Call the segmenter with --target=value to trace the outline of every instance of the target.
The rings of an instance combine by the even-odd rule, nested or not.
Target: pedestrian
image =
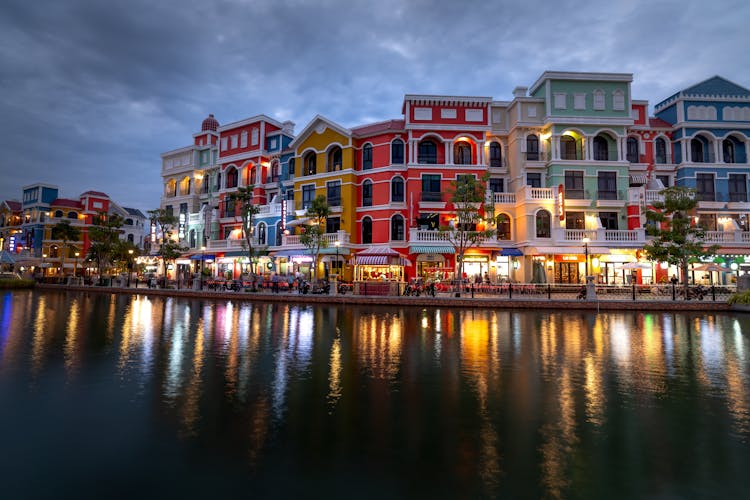
[[[289,292],[292,292],[294,287],[294,283],[295,279],[293,275],[291,274],[290,273],[287,277],[288,289]]]
[[[273,274],[271,278],[272,285],[272,289],[273,293],[278,294],[279,292],[279,278],[278,274],[274,273]]]

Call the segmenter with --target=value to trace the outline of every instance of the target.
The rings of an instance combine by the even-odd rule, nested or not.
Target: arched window
[[[369,216],[362,219],[362,244],[372,244],[372,220]]]
[[[304,161],[304,170],[303,175],[308,176],[316,174],[316,153],[310,152],[305,156]]]
[[[62,218],[63,216],[63,212],[62,210],[58,210],[54,212],[54,217],[57,218]]]
[[[217,173],[215,179],[216,180],[215,185],[215,190],[220,190],[221,188],[221,173]]]
[[[606,139],[600,135],[593,138],[593,146],[594,160],[601,161],[607,161],[609,158],[608,143]]]
[[[437,147],[436,143],[432,140],[427,139],[419,143],[418,152],[418,163],[423,164],[437,164]]]
[[[238,172],[236,168],[230,167],[226,172],[226,188],[233,188],[238,186]]]
[[[539,141],[538,136],[534,134],[529,134],[526,139],[526,161],[539,161]]]
[[[736,163],[735,156],[735,147],[734,142],[730,139],[725,139],[722,143],[722,147],[723,159],[724,163]]]
[[[666,142],[662,137],[655,139],[655,163],[659,164],[663,164],[667,163],[667,155]]]
[[[454,144],[454,164],[461,165],[465,165],[472,164],[471,146],[468,142],[464,141],[460,141]]]
[[[391,241],[403,241],[405,236],[404,225],[404,218],[399,214],[397,214],[392,217],[391,222]]]
[[[267,232],[267,228],[265,223],[262,222],[258,224],[257,229],[257,236],[258,244],[263,245],[267,244],[266,243]]]
[[[254,186],[257,181],[257,170],[254,164],[249,170],[248,172],[247,185],[250,186]]]
[[[510,217],[506,214],[501,214],[496,218],[497,232],[497,240],[511,240],[511,222]]]
[[[540,210],[536,216],[536,238],[551,238],[551,217],[549,212],[545,210]]]
[[[638,140],[634,137],[628,137],[626,143],[626,158],[628,162],[633,163],[639,163],[639,145]]]
[[[134,223],[132,218],[128,218],[124,220],[124,225],[132,226]]]
[[[183,195],[188,195],[190,194],[191,184],[191,179],[188,177],[184,177],[180,184],[180,194]]]
[[[577,155],[576,140],[575,138],[569,135],[563,135],[560,139],[560,151],[561,159],[566,160],[574,160],[578,159]]]
[[[400,139],[395,139],[391,144],[391,164],[404,164],[404,141]]]
[[[290,158],[288,162],[287,173],[288,171],[288,178],[292,178],[296,175],[295,171],[296,163],[295,158]]]
[[[368,170],[373,168],[372,157],[373,150],[372,145],[368,143],[363,146],[362,155],[362,170]]]
[[[278,182],[280,179],[280,166],[278,161],[274,160],[271,164],[271,182]]]
[[[75,212],[71,212],[73,211],[69,212],[68,211],[67,217],[70,219],[78,219],[78,214]]]
[[[167,182],[166,188],[166,192],[167,196],[171,197],[175,197],[177,194],[177,185],[176,181],[173,179]]]
[[[491,142],[489,147],[490,163],[490,167],[502,167],[502,150],[499,142]]]
[[[191,248],[195,248],[196,246],[196,233],[194,229],[189,230],[189,247]],[[132,234],[127,235],[130,239],[131,242],[132,240]]]
[[[330,150],[328,154],[328,158],[327,171],[329,172],[338,171],[342,169],[342,151],[340,147],[336,146]]]
[[[132,233],[127,235],[127,241],[130,243],[134,243],[134,235]],[[194,244],[190,246],[193,246],[194,248]]]
[[[404,202],[405,198],[404,187],[404,182],[403,178],[399,177],[394,177],[391,181],[391,202]]]
[[[363,182],[362,193],[362,205],[366,207],[372,206],[373,200],[373,185],[372,181],[368,179]]]
[[[281,246],[282,244],[282,240],[283,232],[282,225],[281,221],[280,221],[276,223],[275,230],[275,245],[277,246]]]
[[[691,147],[691,158],[692,162],[703,163],[704,161],[704,145],[702,141],[697,138],[693,138],[690,143]]]

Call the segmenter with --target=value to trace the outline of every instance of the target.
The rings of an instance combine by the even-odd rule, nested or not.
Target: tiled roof
[[[86,191],[81,195],[82,197],[88,195],[103,197],[108,198],[110,197],[105,193],[96,191]]]
[[[671,124],[660,118],[655,118],[651,117],[650,119],[649,117],[649,126],[652,128],[671,128],[672,126]]]
[[[136,217],[140,217],[145,219],[145,217],[141,211],[137,209],[133,208],[123,207],[124,210],[128,212],[128,214]]]
[[[49,205],[52,207],[65,207],[81,209],[82,207],[81,203],[77,200],[61,198],[57,198]]]
[[[405,124],[405,120],[387,120],[387,121],[375,123],[353,128],[351,129],[354,135],[363,136],[371,135],[380,132],[386,132],[392,130],[404,130]]]
[[[709,95],[716,96],[737,96],[750,97],[750,90],[740,86],[719,76],[715,76],[682,91],[683,95],[698,95],[705,96]]]
[[[10,209],[14,211],[19,211],[23,208],[21,202],[13,200],[6,200],[5,202],[9,208]]]

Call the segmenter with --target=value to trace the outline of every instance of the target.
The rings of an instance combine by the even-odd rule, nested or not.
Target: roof
[[[330,128],[340,134],[347,137],[351,137],[351,131],[340,125],[328,119],[321,115],[316,115],[300,133],[300,134],[289,143],[288,147],[296,149],[307,137],[311,135],[313,131],[322,130],[326,128]]]
[[[717,75],[690,87],[682,91],[683,95],[688,96],[706,96],[743,97],[750,97],[750,90],[740,86],[724,78]]]
[[[648,123],[649,123],[649,127],[654,128],[671,128],[672,126],[671,124],[660,118],[656,118],[650,117]]]
[[[64,198],[58,198],[53,201],[50,204],[51,207],[65,207],[76,208],[80,209],[82,206],[79,200],[68,199]]]
[[[143,213],[139,210],[134,208],[124,207],[122,207],[128,214],[137,217],[146,218]]]
[[[105,193],[96,191],[87,191],[83,193],[82,192],[81,197],[83,197],[88,195],[92,196],[96,196],[108,198],[110,197]]]
[[[23,208],[21,202],[14,200],[5,200],[4,204],[5,203],[11,211],[19,211]]]
[[[395,131],[401,131],[405,129],[405,121],[402,119],[395,119],[352,128],[352,133],[357,136],[363,136],[372,135],[380,132]]]

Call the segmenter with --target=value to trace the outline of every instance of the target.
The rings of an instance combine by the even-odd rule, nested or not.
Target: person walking
[[[279,292],[279,278],[278,274],[274,273],[273,274],[271,278],[272,285],[272,289],[273,293],[278,294]]]

